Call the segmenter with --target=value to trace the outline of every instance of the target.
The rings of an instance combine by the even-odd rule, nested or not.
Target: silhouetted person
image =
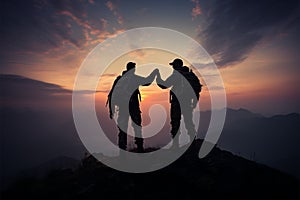
[[[141,101],[141,96],[139,90],[139,86],[146,86],[151,84],[159,70],[156,69],[146,78],[136,75],[135,72],[136,64],[132,62],[128,62],[126,68],[126,70],[122,72],[122,76],[117,77],[108,96],[108,100],[110,112],[110,118],[112,118],[117,108],[118,113],[118,117],[117,122],[119,130],[118,140],[118,144],[121,149],[126,150],[127,146],[127,133],[129,117],[130,117],[133,123],[132,124],[135,134],[135,143],[137,146],[137,152],[144,152],[143,143],[141,121],[141,112],[140,108],[139,101]]]
[[[161,78],[160,74],[157,75],[156,81],[159,87],[163,89],[167,88],[172,87],[170,91],[170,99],[171,107],[170,111],[171,123],[171,133],[173,140],[173,147],[179,147],[179,137],[175,138],[176,134],[179,133],[180,135],[180,127],[181,115],[183,115],[186,128],[191,141],[195,138],[191,137],[196,134],[195,126],[193,122],[193,110],[196,106],[199,99],[199,95],[202,86],[199,80],[195,74],[187,67],[183,65],[183,61],[177,58],[173,62],[168,64],[173,65],[173,72],[164,82]],[[190,87],[186,85],[190,83]],[[182,80],[185,79],[185,81]]]

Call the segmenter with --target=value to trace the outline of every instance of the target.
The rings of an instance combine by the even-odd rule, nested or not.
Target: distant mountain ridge
[[[249,111],[228,109],[227,112],[225,123],[222,133],[218,142],[218,146],[223,149],[225,149],[249,159],[266,164],[294,175],[300,180],[300,153],[298,149],[300,142],[300,114],[296,113],[277,115],[270,117],[265,117],[259,114],[252,113]],[[205,124],[200,130],[199,136],[204,138],[205,132]]]

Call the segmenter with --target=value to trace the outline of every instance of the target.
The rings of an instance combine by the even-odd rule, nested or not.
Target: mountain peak
[[[13,186],[3,193],[3,196],[9,199],[20,197],[33,198],[39,197],[38,195],[51,199],[62,196],[66,199],[71,199],[77,196],[79,199],[112,198],[124,198],[125,196],[131,199],[156,199],[160,198],[189,199],[193,199],[200,196],[205,199],[223,199],[225,195],[227,199],[292,199],[298,196],[297,181],[291,177],[278,171],[234,155],[229,152],[221,150],[215,147],[211,153],[202,160],[197,157],[198,150],[202,144],[202,140],[196,140],[182,157],[170,165],[160,170],[148,173],[136,174],[126,173],[114,170],[91,158],[92,156],[85,158],[81,167],[74,171],[67,170],[61,170],[51,174],[44,179],[27,182],[21,182]],[[22,184],[26,184],[27,190],[22,190]],[[51,197],[46,195],[51,190]]]

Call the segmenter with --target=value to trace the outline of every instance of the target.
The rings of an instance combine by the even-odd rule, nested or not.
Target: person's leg
[[[181,112],[180,105],[178,101],[173,101],[171,104],[171,109],[170,113],[171,121],[171,133],[173,140],[173,146],[175,147],[179,147],[179,140],[180,130]],[[177,133],[177,137],[175,137],[176,135]]]
[[[187,134],[189,135],[191,143],[193,141],[196,135],[195,124],[194,126],[193,117],[193,107],[192,109],[189,105],[188,107],[185,107],[182,112],[184,118],[185,126],[187,130]]]
[[[126,110],[121,107],[119,109],[119,115],[117,121],[119,130],[118,141],[119,148],[126,150],[127,146],[127,133],[128,125],[129,115],[128,110],[126,113]]]
[[[141,116],[139,115],[140,116],[134,119],[136,120],[132,120],[136,123],[133,123],[133,126],[135,134],[135,143],[137,146],[137,148],[138,152],[142,152],[144,151],[143,142],[144,144],[144,139],[142,137],[142,133],[141,120]]]
[[[136,108],[131,108],[130,113],[131,118],[132,120],[132,124],[135,134],[135,143],[137,146],[138,153],[139,152],[143,152],[144,150],[143,143],[144,141],[142,137],[142,127],[141,125],[142,121],[141,116],[141,112],[139,108],[139,106],[134,107]]]

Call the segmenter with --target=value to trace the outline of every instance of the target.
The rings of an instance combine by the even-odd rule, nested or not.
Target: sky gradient
[[[197,40],[213,58],[221,73],[226,89],[229,107],[236,108],[243,107],[262,114],[269,115],[281,113],[300,112],[299,105],[300,98],[299,73],[299,34],[299,2],[294,0],[278,1],[263,0],[259,1],[240,1],[236,0],[218,1],[185,0],[179,1],[119,1],[73,0],[30,0],[26,1],[4,0],[1,4],[1,22],[0,74],[15,74],[58,85],[67,90],[72,90],[76,73],[87,54],[98,44],[106,39],[132,28],[151,26],[169,28],[183,33]],[[128,60],[135,60],[140,65],[159,57],[153,52],[138,51],[126,56],[118,63],[119,71],[107,72],[106,87],[102,91],[105,95],[110,86],[108,82],[113,81],[114,75],[118,75]],[[204,104],[208,104],[209,95],[205,88],[201,98]],[[151,93],[144,91],[145,97]]]

